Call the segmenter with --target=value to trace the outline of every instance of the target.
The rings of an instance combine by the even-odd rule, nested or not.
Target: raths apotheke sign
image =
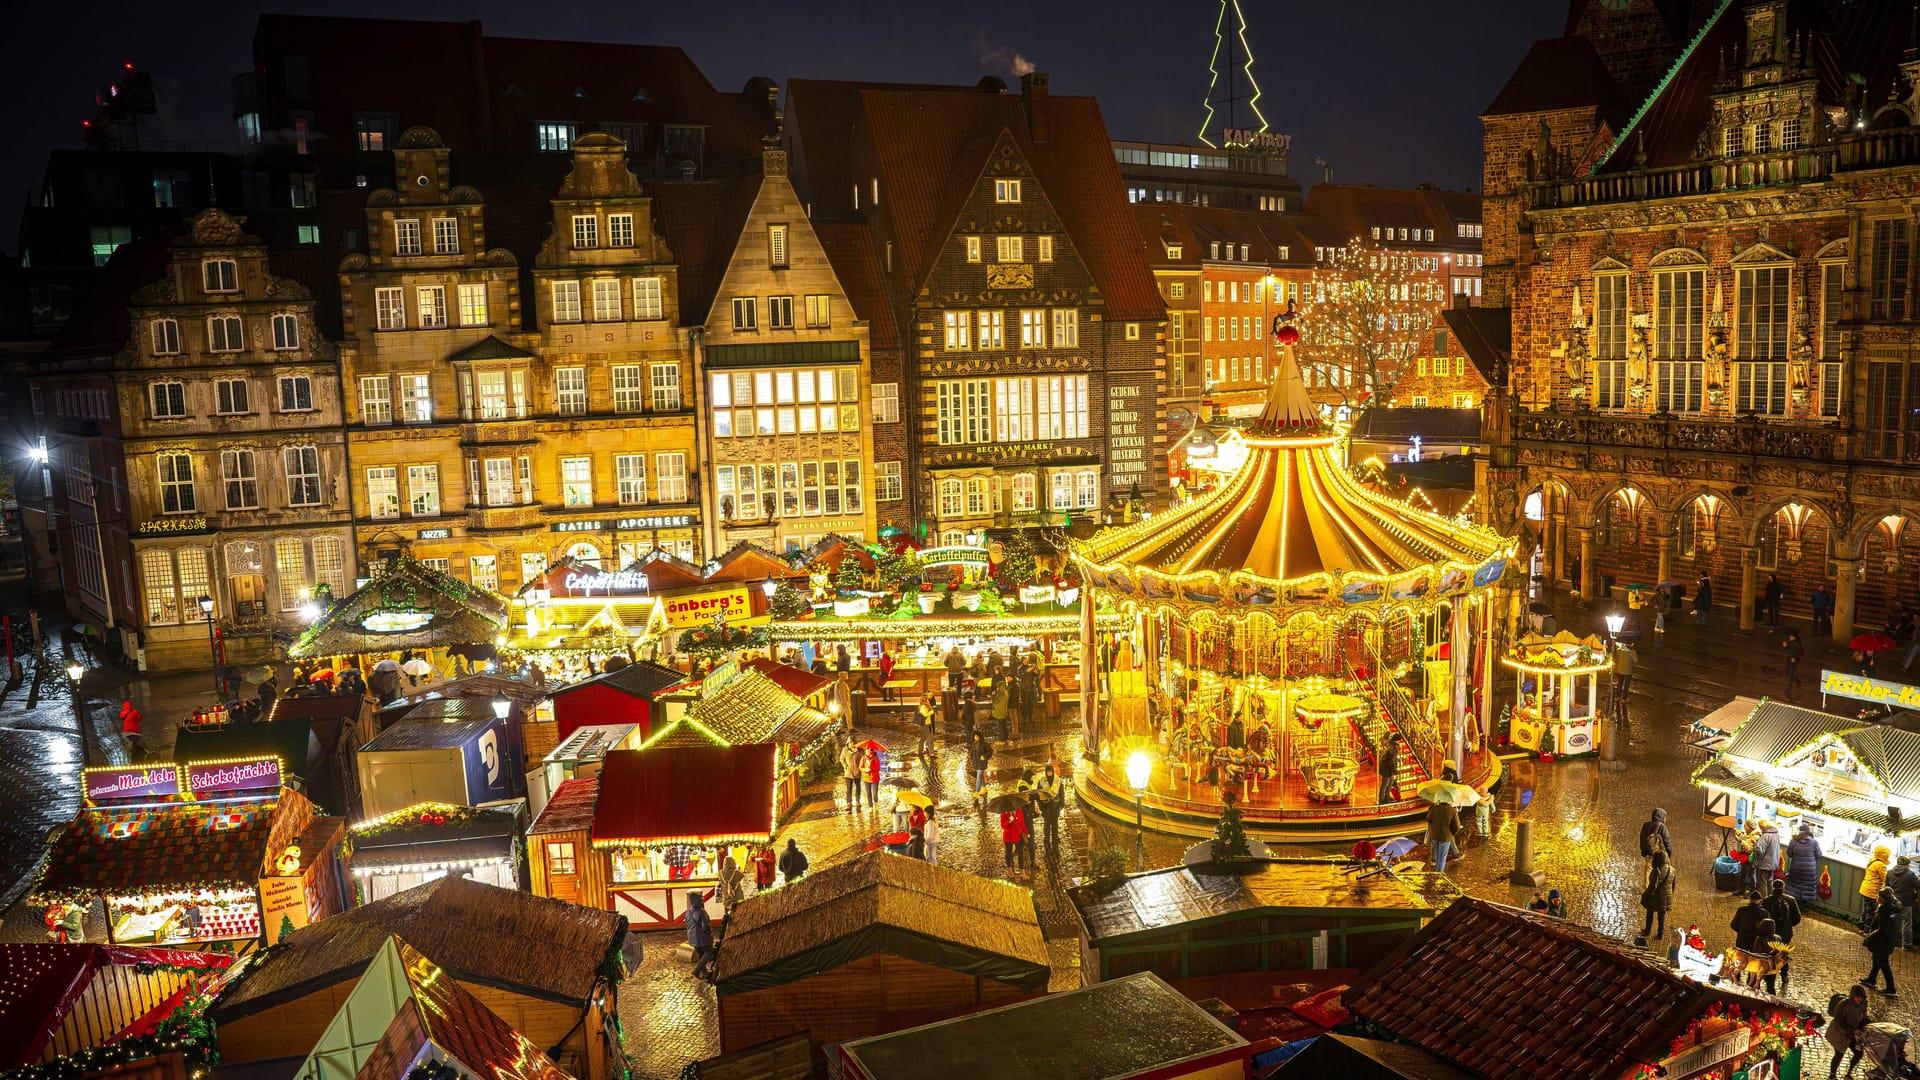
[[[165,799],[187,794],[197,798],[221,799],[245,794],[279,790],[282,783],[280,763],[276,757],[186,764],[184,768],[174,765],[93,769],[84,774],[85,799],[89,802]]]
[[[1920,686],[1892,682],[1828,669],[1822,671],[1820,691],[1823,695],[1844,697],[1902,708],[1920,709]]]

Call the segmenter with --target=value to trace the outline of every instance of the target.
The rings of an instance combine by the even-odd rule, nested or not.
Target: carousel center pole
[[[1466,598],[1456,599],[1451,609],[1449,667],[1452,678],[1452,688],[1450,718],[1452,731],[1451,752],[1456,769],[1464,776],[1465,768],[1465,738],[1468,701],[1468,656],[1470,644]]]

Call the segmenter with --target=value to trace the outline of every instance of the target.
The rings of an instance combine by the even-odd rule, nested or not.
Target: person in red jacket
[[[142,735],[143,716],[129,701],[123,701],[121,713],[123,736],[126,742],[129,759],[133,760],[145,755]]]
[[[771,845],[767,845],[751,858],[754,868],[756,892],[770,888],[775,881],[777,857]]]
[[[1025,815],[1019,810],[1000,812],[999,818],[1003,837],[1005,866],[1010,871],[1015,868],[1017,859],[1028,833],[1028,828]]]
[[[881,771],[881,753],[869,747],[866,752],[864,763],[866,778],[866,801],[869,806],[877,806],[878,789]]]

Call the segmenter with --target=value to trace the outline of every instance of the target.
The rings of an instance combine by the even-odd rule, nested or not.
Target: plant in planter
[[[1230,789],[1222,793],[1223,807],[1211,844],[1210,855],[1213,862],[1220,863],[1250,859],[1251,853],[1241,812],[1238,806],[1238,794]]]
[[[1088,888],[1096,895],[1103,895],[1116,889],[1127,877],[1128,854],[1116,846],[1092,851],[1089,856],[1089,867]]]

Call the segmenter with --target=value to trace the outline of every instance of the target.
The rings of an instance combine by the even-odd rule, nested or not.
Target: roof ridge
[[[1611,161],[1615,153],[1626,144],[1627,137],[1647,115],[1668,87],[1727,11],[1735,5],[1738,0],[1719,0],[1719,5],[1711,16],[1705,20],[1691,42],[1683,49],[1669,68],[1648,94],[1605,152],[1594,165],[1592,171],[1597,172]]]

